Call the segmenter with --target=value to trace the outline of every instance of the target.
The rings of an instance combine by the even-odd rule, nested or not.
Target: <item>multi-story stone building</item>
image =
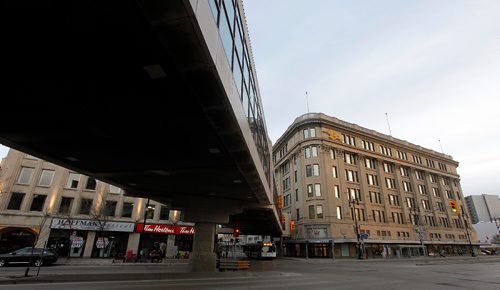
[[[310,113],[298,117],[272,148],[276,182],[283,199],[282,211],[286,225],[285,256],[331,257],[333,242],[335,257],[354,256],[363,252],[365,256],[406,255],[421,255],[427,252],[434,254],[442,250],[450,254],[470,252],[476,242],[476,236],[470,225],[457,171],[458,163],[449,156],[319,113]]]
[[[108,257],[121,256],[130,251],[136,254],[140,244],[142,249],[160,248],[168,258],[177,254],[181,256],[192,249],[193,224],[183,222],[180,211],[170,209],[167,205],[145,199],[125,196],[120,188],[80,174],[21,152],[11,149],[2,163],[2,171],[0,177],[0,252],[5,252],[26,246],[30,246],[36,241],[37,246],[56,248],[61,256],[80,257]]]

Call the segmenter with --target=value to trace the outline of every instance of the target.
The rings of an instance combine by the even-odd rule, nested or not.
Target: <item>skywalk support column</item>
[[[216,224],[211,222],[195,222],[195,229],[193,245],[193,251],[189,257],[189,270],[192,272],[210,272],[216,270],[216,256],[214,252],[214,237],[216,234]]]
[[[195,224],[194,230],[193,251],[189,256],[189,270],[192,272],[212,272],[216,271],[216,256],[215,251],[216,229],[217,224],[227,224],[229,221],[229,215],[241,212],[241,207],[226,203],[223,201],[217,204],[213,202],[213,207],[207,206],[209,208],[185,208],[185,221],[194,222]]]

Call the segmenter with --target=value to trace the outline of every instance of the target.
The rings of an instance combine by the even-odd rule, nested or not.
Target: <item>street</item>
[[[0,288],[19,289],[98,289],[299,289],[455,289],[500,289],[500,258],[486,259],[467,258],[455,259],[451,258],[437,258],[406,260],[355,260],[279,259],[267,261],[251,260],[250,270],[236,272],[188,273],[186,264],[148,264],[89,266],[56,266],[42,268],[42,275],[36,279],[16,281],[21,284],[6,283],[7,278],[21,273],[25,267],[12,267],[0,269]]]

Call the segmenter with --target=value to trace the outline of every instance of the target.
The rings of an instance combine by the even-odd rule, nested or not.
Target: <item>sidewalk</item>
[[[146,264],[151,265],[179,264],[187,264],[189,259],[163,259],[163,261],[159,263],[143,262],[129,262],[123,263],[123,260],[114,259],[108,258],[69,258],[63,257],[59,258],[55,265],[96,265],[94,266],[103,265],[125,265],[129,266],[134,265],[142,265]]]

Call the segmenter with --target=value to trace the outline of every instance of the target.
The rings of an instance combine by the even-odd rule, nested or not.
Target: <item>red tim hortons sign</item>
[[[144,227],[144,223],[140,223],[136,225],[136,232],[141,232],[148,233],[166,234],[179,235],[193,235],[194,233],[194,227],[192,226],[181,226],[177,225],[159,224],[146,224]]]

